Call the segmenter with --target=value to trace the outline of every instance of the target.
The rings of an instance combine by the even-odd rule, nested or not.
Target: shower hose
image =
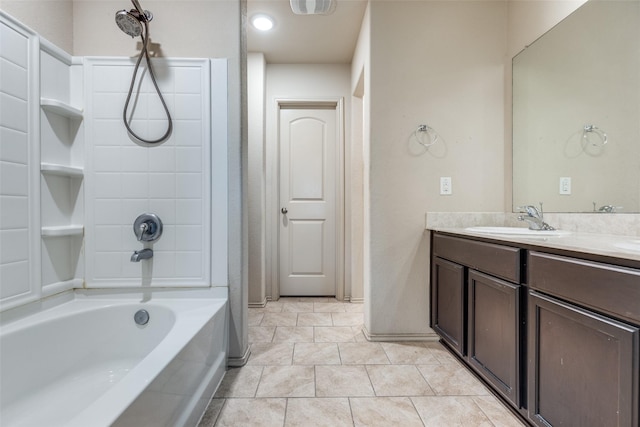
[[[140,34],[142,42],[142,48],[135,65],[133,74],[131,79],[131,83],[123,110],[123,120],[126,128],[130,135],[139,141],[149,144],[155,144],[163,142],[170,137],[173,128],[171,116],[161,92],[158,86],[149,56],[147,47],[149,30],[148,29],[148,23],[143,20],[144,28],[144,32]],[[168,122],[167,129],[164,135],[157,139],[151,140],[143,138],[136,134],[131,128],[127,119],[127,114],[138,70],[143,57],[145,57],[150,77],[164,109]]]

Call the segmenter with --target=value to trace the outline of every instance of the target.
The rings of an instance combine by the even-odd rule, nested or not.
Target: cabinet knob
[[[288,213],[288,209],[286,207],[282,207],[284,208],[281,208],[281,213],[286,215]]]

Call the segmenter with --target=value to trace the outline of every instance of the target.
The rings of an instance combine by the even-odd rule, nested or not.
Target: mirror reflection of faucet
[[[133,231],[138,241],[143,242],[153,242],[157,240],[161,237],[163,230],[163,225],[161,220],[156,214],[150,213],[143,213],[136,218],[133,225]],[[153,258],[153,250],[149,248],[146,248],[141,250],[136,250],[132,255],[130,261],[133,262],[139,262],[142,260]]]
[[[608,204],[609,205],[604,205],[596,209],[596,202],[593,202],[593,211],[597,213],[614,213],[624,208],[621,206],[615,206]]]

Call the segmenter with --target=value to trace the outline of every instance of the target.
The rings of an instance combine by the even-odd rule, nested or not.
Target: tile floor
[[[498,427],[523,426],[503,405],[440,344],[435,342],[368,342],[362,332],[363,317],[361,304],[342,303],[330,298],[283,298],[276,302],[269,302],[266,308],[249,308],[249,338],[252,356],[243,368],[229,369],[198,427],[229,426],[331,426],[439,426],[494,426]]]

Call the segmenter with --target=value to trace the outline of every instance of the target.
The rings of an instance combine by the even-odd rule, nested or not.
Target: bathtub
[[[227,297],[225,288],[213,288],[209,290],[153,291],[77,291],[58,296],[55,301],[46,300],[0,313],[0,425],[4,427],[17,426],[63,426],[67,427],[132,426],[195,426],[224,374],[227,354]],[[138,325],[134,320],[134,314],[142,308],[149,313],[147,325]]]

